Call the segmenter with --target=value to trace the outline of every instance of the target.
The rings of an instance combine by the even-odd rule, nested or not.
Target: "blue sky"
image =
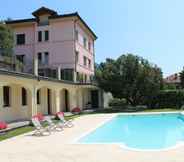
[[[127,53],[133,53],[141,56],[156,64],[162,68],[165,76],[180,71],[184,65],[184,10],[183,8],[184,4],[184,0],[13,0],[6,0],[1,2],[0,11],[0,19],[4,19],[8,17],[15,19],[32,17],[30,13],[41,6],[45,6],[53,9],[62,14],[78,11],[81,16],[93,30],[94,30],[98,37],[96,44],[96,62],[104,61],[106,57],[116,58],[122,54]]]

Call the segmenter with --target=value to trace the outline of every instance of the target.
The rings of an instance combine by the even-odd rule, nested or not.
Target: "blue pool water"
[[[158,115],[119,115],[111,120],[107,122],[97,129],[79,140],[79,143],[88,143],[86,144],[95,143],[116,143],[123,144],[131,148],[140,149],[162,149],[171,147],[184,140],[184,116],[180,114],[160,114]]]

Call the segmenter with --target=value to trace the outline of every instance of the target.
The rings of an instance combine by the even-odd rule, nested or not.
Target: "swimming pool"
[[[85,136],[79,139],[79,143],[88,144],[105,143],[103,144],[113,143],[117,143],[121,145],[125,145],[126,147],[145,150],[164,149],[175,146],[176,145],[184,140],[184,115],[177,113],[172,114],[168,114],[136,115],[119,115],[115,117],[98,128]]]

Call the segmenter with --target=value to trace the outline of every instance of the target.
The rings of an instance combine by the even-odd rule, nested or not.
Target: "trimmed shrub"
[[[6,129],[8,127],[7,123],[0,121],[0,130]]]
[[[72,109],[72,113],[75,114],[80,114],[81,113],[81,109],[78,107],[76,107]]]
[[[152,99],[151,104],[154,108],[179,108],[177,109],[181,108],[182,105],[184,105],[184,90],[162,90],[164,91],[160,91],[160,92],[156,97]]]
[[[126,99],[119,99],[115,98],[113,99],[109,102],[109,106],[112,107],[123,107],[127,105]]]

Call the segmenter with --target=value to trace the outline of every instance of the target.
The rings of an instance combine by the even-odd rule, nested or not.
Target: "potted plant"
[[[81,109],[78,107],[76,107],[72,109],[72,113],[76,115],[81,113]]]
[[[6,129],[8,127],[7,123],[3,122],[0,122],[0,130]]]

